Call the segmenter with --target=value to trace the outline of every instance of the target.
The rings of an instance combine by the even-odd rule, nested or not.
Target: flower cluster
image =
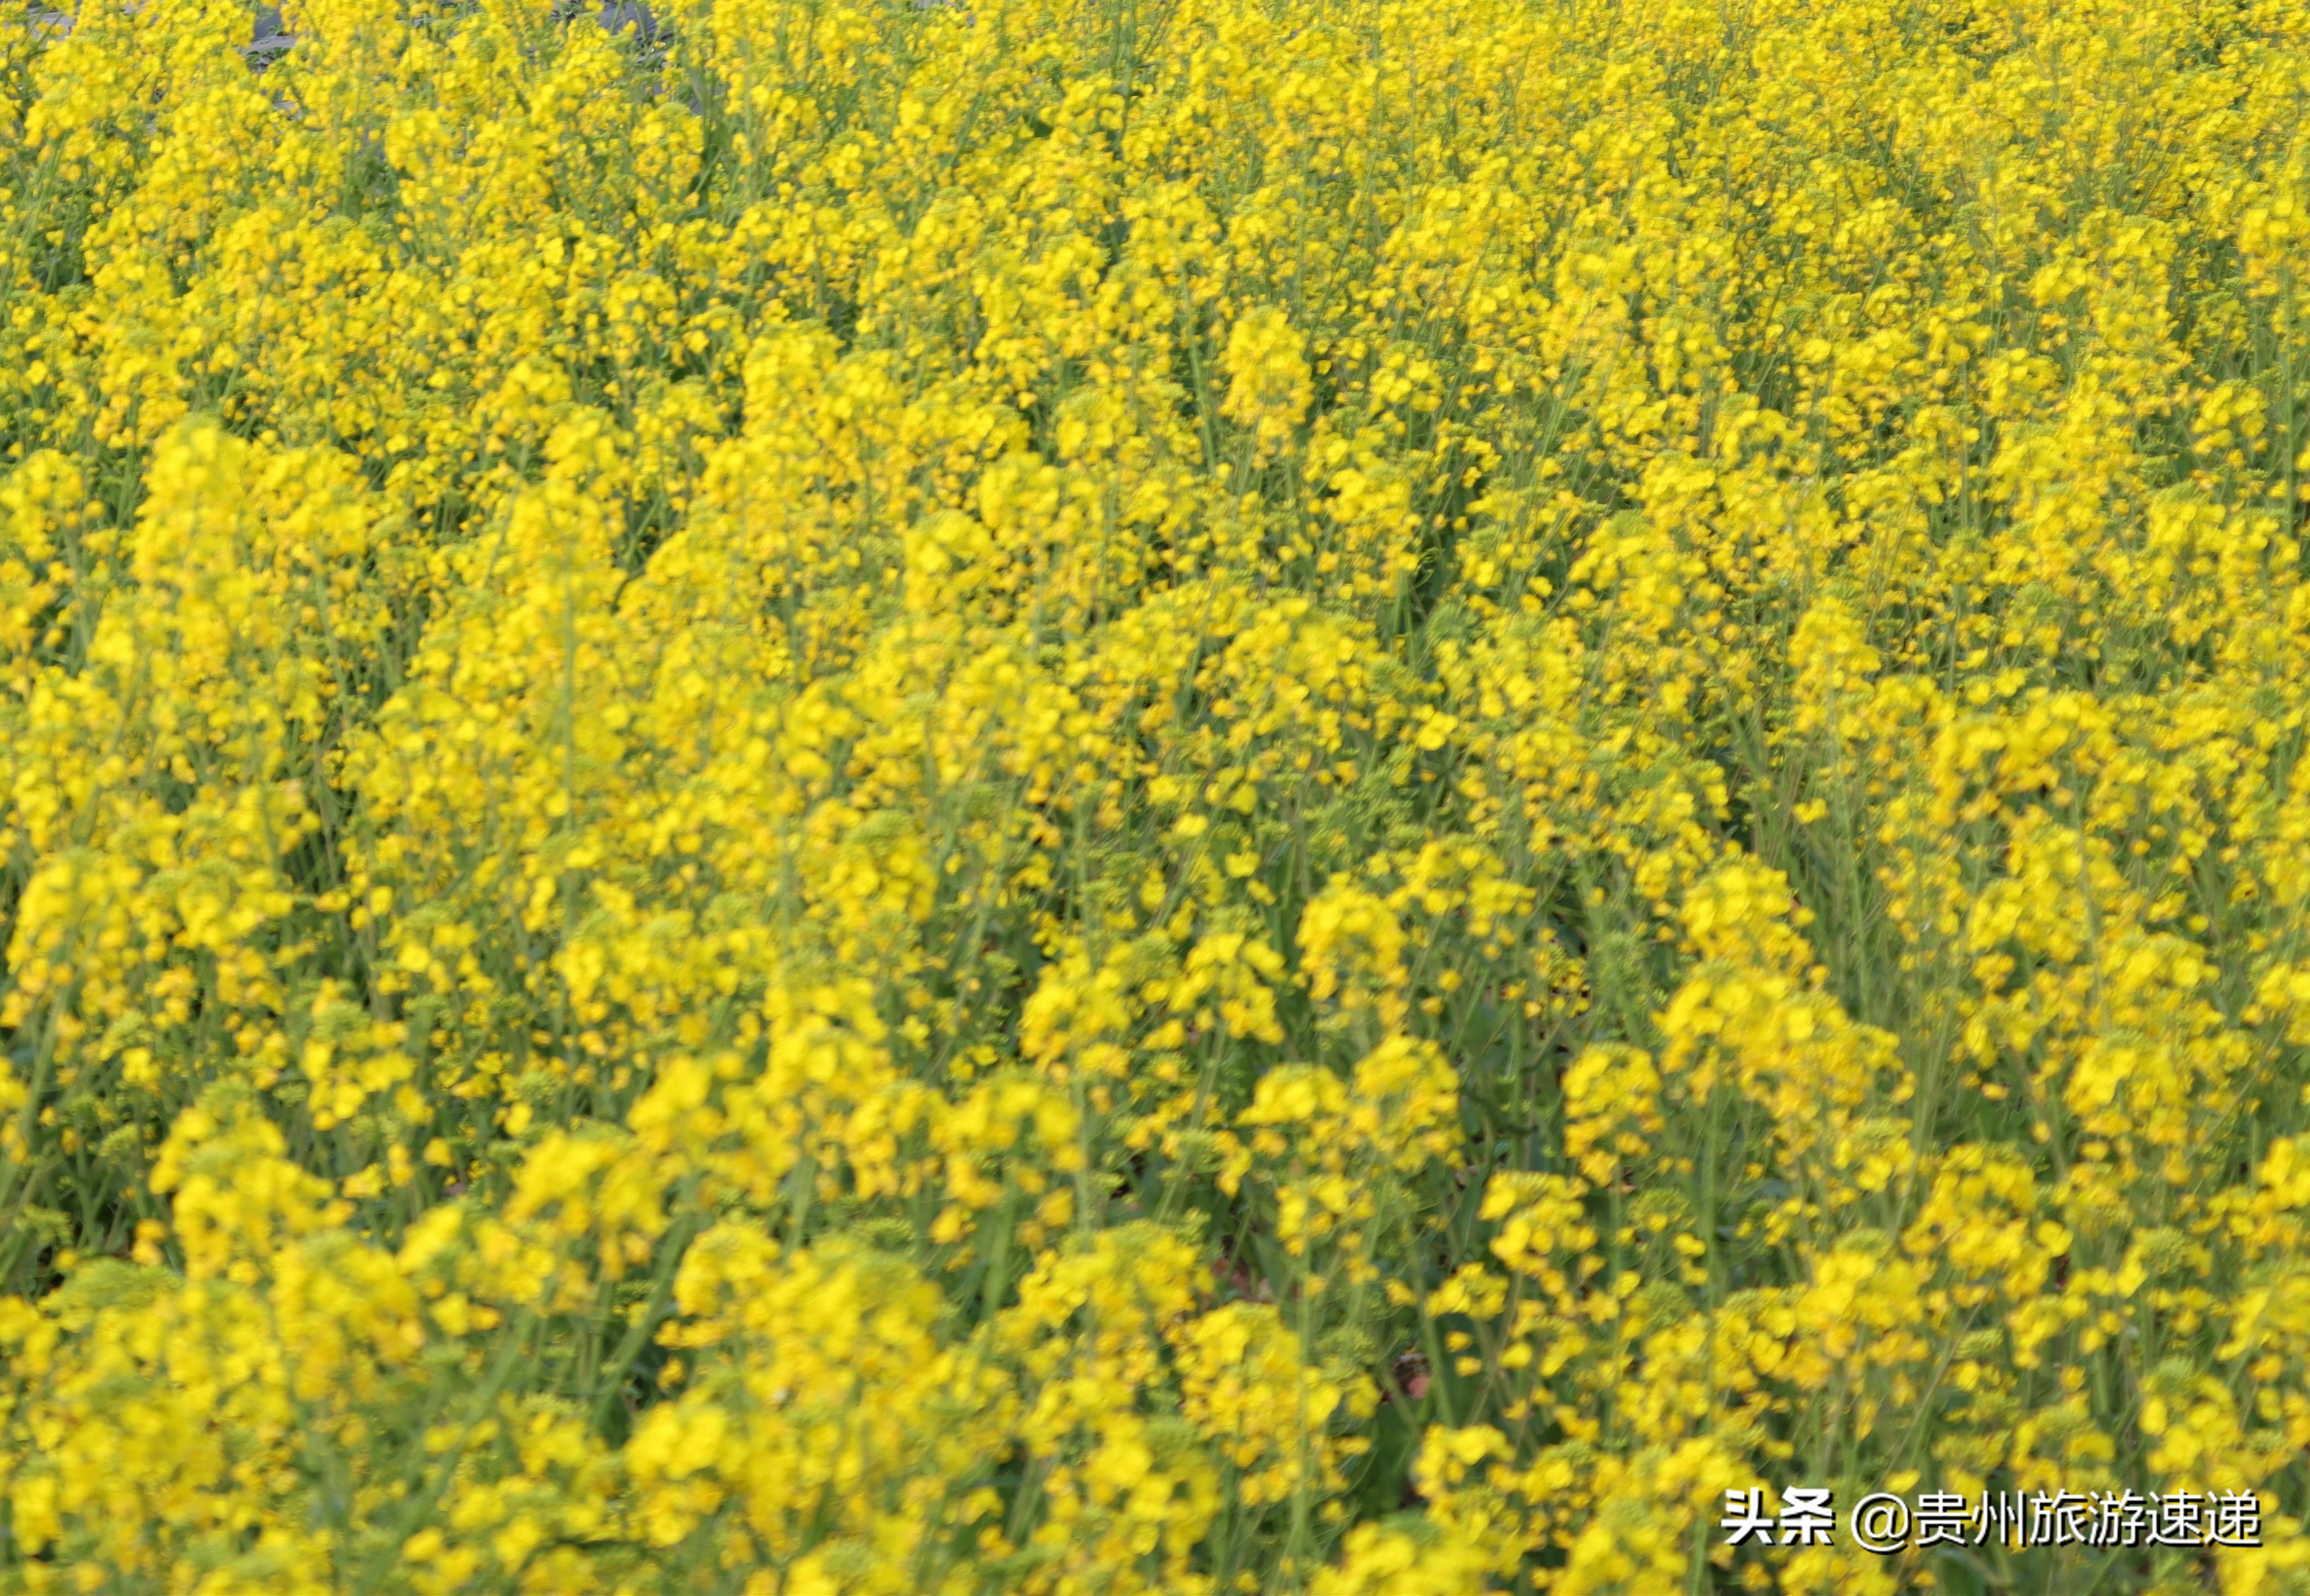
[[[90,0],[0,29],[0,1592],[600,1596],[1380,1596],[1927,1589],[2310,1591],[2310,13],[2294,0]],[[2044,1543],[1727,1545],[1726,1496],[1794,1479],[1855,1499],[2251,1500],[2257,1544],[2129,1543],[2091,1561]]]

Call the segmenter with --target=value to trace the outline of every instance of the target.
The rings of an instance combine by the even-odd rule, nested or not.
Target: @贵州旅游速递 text
[[[1727,1490],[1720,1525],[1724,1544],[1783,1548],[1851,1544],[1885,1555],[1937,1546],[1999,1546],[2012,1549],[2054,1548],[2252,1547],[2261,1545],[2261,1502],[2249,1491],[2093,1491],[1869,1492],[1840,1505],[1833,1488],[1786,1488],[1779,1491],[1777,1507],[1767,1507],[1767,1491],[1760,1487]]]

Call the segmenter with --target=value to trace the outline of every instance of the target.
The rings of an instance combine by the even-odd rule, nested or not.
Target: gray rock
[[[287,31],[282,13],[274,6],[260,4],[256,9],[250,43],[239,48],[242,54],[259,70],[283,56],[296,41],[297,36]]]
[[[638,40],[646,44],[653,40],[657,33],[657,24],[649,8],[639,0],[610,0],[599,10],[598,22],[604,30],[614,35],[629,28],[633,29]]]

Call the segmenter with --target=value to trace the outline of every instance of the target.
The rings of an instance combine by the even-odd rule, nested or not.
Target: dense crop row
[[[221,0],[86,0],[74,22],[0,30],[0,1587],[65,1593],[727,1592],[750,1596],[1967,1589],[2271,1592],[2310,1588],[2310,10],[2275,0],[682,0],[617,29],[515,1],[311,0],[252,54],[253,9]],[[1726,1489],[2259,1491],[2261,1548],[1916,1551],[1722,1545]]]

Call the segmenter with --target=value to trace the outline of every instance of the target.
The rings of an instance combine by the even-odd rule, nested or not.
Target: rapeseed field
[[[1127,1596],[2310,1591],[2310,8],[2275,0],[709,0],[549,10],[540,0],[87,0],[0,31],[0,1590],[91,1596]]]

